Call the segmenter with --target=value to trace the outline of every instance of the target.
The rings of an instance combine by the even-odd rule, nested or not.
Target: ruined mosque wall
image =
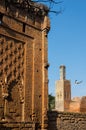
[[[37,123],[39,128],[44,128],[44,123],[45,117],[47,120],[46,114],[48,107],[48,66],[47,45],[47,35],[50,27],[49,22],[46,11],[44,11],[44,6],[41,5],[43,15],[42,13],[40,16],[40,7],[35,10],[31,13],[30,10],[28,13],[27,11],[12,5],[11,4],[6,7],[6,1],[2,0],[0,2],[0,118],[1,126],[6,127],[6,129],[13,129],[18,130],[16,129],[20,127],[18,122],[28,122],[22,126],[20,125],[21,128],[25,130],[35,123],[36,124]],[[11,123],[14,122],[13,124]],[[16,121],[16,126],[15,124]]]
[[[50,111],[52,112],[48,112],[48,130],[86,130],[86,113],[78,113],[68,112],[64,112]]]

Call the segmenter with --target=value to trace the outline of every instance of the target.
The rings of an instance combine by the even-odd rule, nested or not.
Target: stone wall
[[[86,130],[86,113],[74,113],[64,112],[50,111],[52,112],[48,112],[48,130]]]
[[[35,124],[33,124],[30,122],[25,122],[27,123],[23,122],[5,122],[7,121],[1,122],[0,120],[0,126],[1,130],[35,130],[36,128]]]
[[[86,96],[81,96],[83,97],[74,97],[71,101],[69,105],[69,110],[67,111],[72,112],[86,112]]]
[[[18,6],[10,4],[10,3],[6,5],[6,1],[4,0],[0,0],[0,121],[15,122],[35,122],[35,124],[39,124],[40,128],[44,128],[44,124],[46,119],[47,119],[46,114],[48,108],[47,103],[48,105],[48,69],[47,42],[47,35],[50,27],[49,22],[49,20],[45,11],[43,10],[44,6],[39,7],[38,9],[34,9],[32,12],[24,7],[24,9],[19,8],[19,4],[18,2]],[[41,10],[43,14],[39,15],[41,7],[43,9]],[[9,124],[8,126],[6,122],[7,127],[9,127]],[[33,8],[32,5],[30,9]],[[13,123],[13,127],[15,126]]]

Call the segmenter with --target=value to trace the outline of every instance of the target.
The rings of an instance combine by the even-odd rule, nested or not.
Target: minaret
[[[66,67],[63,65],[61,65],[60,68],[60,80],[65,80],[66,76],[65,78],[66,73],[66,71],[65,73]]]
[[[66,67],[63,65],[61,65],[60,68],[60,80],[57,80],[56,83],[56,88],[55,103],[55,109],[59,111],[68,111],[70,100],[71,102],[71,87],[70,80],[66,80]]]

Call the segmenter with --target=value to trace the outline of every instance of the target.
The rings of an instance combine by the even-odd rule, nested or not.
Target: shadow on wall
[[[0,130],[13,130],[11,128],[3,126],[4,125],[0,124],[0,128],[2,128]]]
[[[58,130],[57,127],[57,114],[58,116],[57,112],[53,111],[55,112],[51,111],[48,111],[48,130]],[[51,124],[51,122],[52,122],[52,123]]]

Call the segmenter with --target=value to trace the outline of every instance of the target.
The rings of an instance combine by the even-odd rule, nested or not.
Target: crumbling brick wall
[[[47,119],[46,115],[48,107],[47,105],[48,103],[48,67],[47,46],[47,34],[49,30],[50,26],[49,24],[49,20],[45,11],[44,10],[43,15],[39,15],[37,11],[40,11],[40,6],[38,10],[34,10],[32,14],[26,11],[16,7],[17,6],[10,5],[10,9],[9,7],[5,7],[5,2],[6,1],[2,0],[0,2],[0,119],[2,123],[2,121],[17,122],[33,122],[37,123],[40,128],[44,128],[44,124]],[[43,6],[42,10],[45,7]]]
[[[52,111],[48,113],[48,130],[86,130],[86,113],[77,113],[63,112]]]

